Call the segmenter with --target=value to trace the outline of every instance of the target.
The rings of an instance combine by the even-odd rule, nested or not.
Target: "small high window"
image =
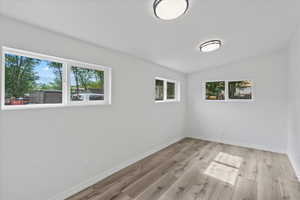
[[[164,100],[164,81],[162,80],[157,80],[159,79],[155,80],[156,84],[155,87],[156,95],[155,99],[156,101],[160,101]]]
[[[166,102],[179,101],[180,89],[180,85],[178,81],[175,81],[163,78],[156,78],[155,81],[155,101],[158,102]]]
[[[170,100],[168,99],[174,100],[175,98],[176,91],[175,86],[175,82],[171,82],[167,81],[167,99]]]

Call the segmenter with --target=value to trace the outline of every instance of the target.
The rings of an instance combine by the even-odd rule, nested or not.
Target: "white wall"
[[[212,69],[208,69],[188,76],[188,126],[190,136],[210,140],[239,145],[280,152],[285,152],[287,140],[286,132],[287,124],[287,57],[286,50],[276,52],[271,55],[265,55],[260,57],[256,57]],[[202,91],[202,81],[209,80],[241,80],[239,79],[253,80],[256,86],[254,89],[255,101],[246,103],[228,102],[224,103],[216,102],[208,102],[203,100]]]
[[[185,103],[185,75],[120,53],[104,49],[76,40],[8,19],[0,16],[1,29],[0,34],[0,45],[66,58],[113,67],[112,77],[112,106],[99,106],[6,111],[0,111],[0,200],[41,200],[48,199],[77,185],[103,173],[133,158],[137,158],[150,150],[173,141],[183,136],[184,130],[186,108]],[[154,103],[154,76],[164,77],[181,81],[182,94],[180,103]]]
[[[300,95],[297,91],[299,87],[298,79],[300,60],[300,30],[296,35],[288,57],[285,49],[272,54],[253,58],[203,71],[189,75],[187,84],[185,75],[133,57],[109,50],[97,47],[93,45],[6,18],[0,16],[1,31],[0,36],[0,46],[7,46],[60,57],[109,66],[113,68],[112,92],[112,106],[97,106],[10,111],[0,111],[0,200],[47,200],[51,198],[60,199],[65,195],[83,187],[85,183],[90,183],[108,174],[111,169],[116,169],[123,166],[136,158],[140,158],[147,153],[186,135],[210,140],[280,152],[288,152],[295,168],[300,169],[300,149],[298,143],[300,139],[300,102]],[[254,92],[255,98],[254,102],[240,103],[231,103],[207,102],[202,99],[202,80],[236,80],[240,79],[252,79],[256,85]],[[154,79],[155,75],[181,81],[181,103],[154,104]],[[287,128],[289,128],[289,138],[287,139]],[[289,98],[286,90],[289,85]],[[289,116],[287,109],[289,101]],[[288,73],[288,62],[290,62]]]
[[[289,93],[288,97],[289,101],[289,115],[288,140],[288,154],[297,172],[300,181],[300,145],[299,147],[300,139],[300,84],[299,79],[300,81],[300,27],[291,41],[290,51],[288,77],[289,82],[288,83]]]

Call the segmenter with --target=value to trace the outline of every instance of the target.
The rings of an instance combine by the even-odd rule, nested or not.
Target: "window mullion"
[[[64,64],[64,74],[63,89],[64,104],[66,105],[69,104],[69,73],[70,73],[69,69],[69,65],[66,61]]]
[[[176,101],[180,101],[180,88],[181,90],[180,86],[181,87],[179,82],[176,82],[176,86],[175,84],[176,88],[175,95]]]
[[[110,70],[106,70],[108,69],[104,70],[104,101],[109,104],[111,103],[111,85],[112,83],[110,82],[111,78],[111,74]]]
[[[164,101],[168,100],[167,99],[167,80],[164,80]]]

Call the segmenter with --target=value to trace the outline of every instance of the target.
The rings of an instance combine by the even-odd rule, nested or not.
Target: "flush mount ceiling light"
[[[187,11],[188,7],[188,0],[155,0],[153,5],[154,11],[155,16],[161,19],[166,20],[170,20],[175,19],[182,15]]]
[[[217,50],[221,47],[222,44],[221,40],[211,40],[206,42],[205,42],[200,45],[200,47],[199,47],[201,52],[211,52]]]

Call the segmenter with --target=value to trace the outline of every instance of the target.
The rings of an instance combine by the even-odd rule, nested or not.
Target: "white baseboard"
[[[188,137],[200,139],[214,142],[222,143],[232,145],[244,147],[248,148],[252,148],[260,150],[269,151],[277,153],[281,153],[286,154],[286,151],[277,149],[267,148],[264,146],[262,146],[254,144],[247,144],[238,142],[234,142],[225,140],[217,140],[209,138],[198,136],[188,136]]]
[[[299,182],[300,180],[300,166],[297,165],[297,162],[293,159],[293,155],[292,157],[288,152],[287,155],[296,173],[296,175],[298,179]]]
[[[186,137],[182,136],[175,139],[173,139],[166,143],[158,145],[149,151],[146,152],[139,155],[132,159],[126,161],[117,166],[116,167],[100,173],[97,175],[88,179],[85,181],[61,193],[47,200],[63,200],[71,196],[96,183],[124,168],[125,168],[134,163],[164,148],[170,145],[179,141],[184,138]]]

